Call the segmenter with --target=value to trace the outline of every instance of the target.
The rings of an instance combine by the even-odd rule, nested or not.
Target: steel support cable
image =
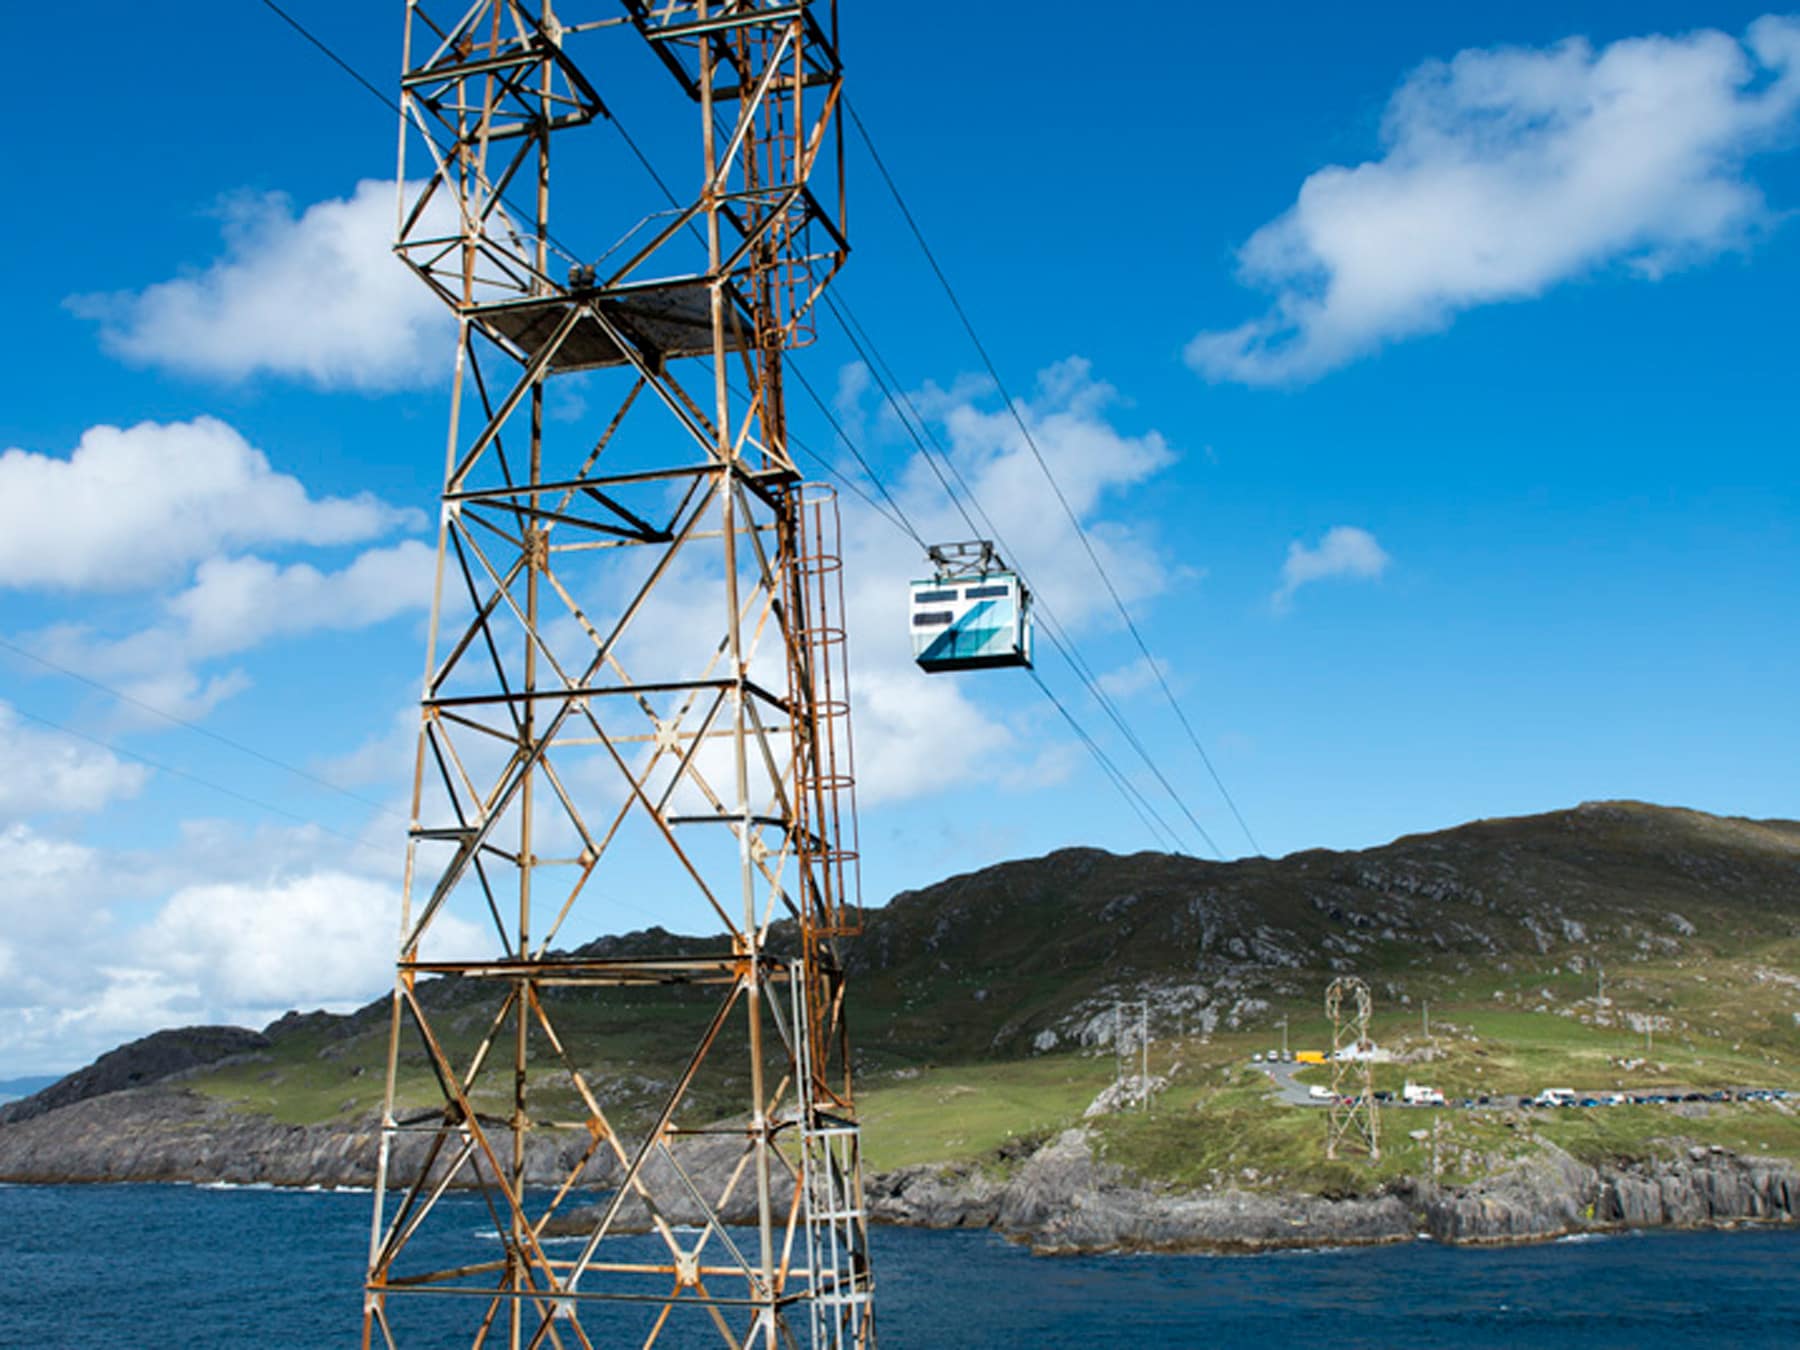
[[[1179,841],[1155,810],[1095,741],[1053,691],[1046,685],[1038,671],[1028,668],[1029,675],[1042,694],[1055,707],[1134,810],[1149,831],[1161,843],[1167,842],[1177,854],[1182,852]]]
[[[136,761],[155,771],[181,779],[262,811],[276,815],[361,849],[392,863],[395,859],[390,847],[375,844],[215,781],[34,713],[13,703],[8,705],[18,715],[45,728],[83,741],[121,757]],[[199,727],[184,723],[225,743],[283,768],[292,768],[249,747],[242,746]],[[646,908],[614,895],[607,901],[651,920],[658,917]],[[98,682],[70,672],[76,678],[104,689]],[[397,814],[386,808],[380,808],[388,815]]]
[[[385,93],[332,48],[274,0],[261,0],[267,8],[404,122],[409,121],[402,106]],[[545,243],[565,261],[572,264],[580,263],[580,258],[546,228],[542,237]],[[528,212],[501,192],[496,199],[517,214],[521,220],[534,219],[536,212]],[[441,151],[447,152],[447,148],[419,127],[428,140]],[[602,107],[601,114],[611,120],[611,111]]]
[[[1068,722],[1113,784],[1159,844],[1167,844],[1175,853],[1184,853],[1179,838],[1125,775],[1115,766],[1089,734],[1048,688],[1035,670],[1030,672],[1038,687]],[[908,535],[922,548],[927,547],[923,538],[881,480],[816,393],[802,376],[802,383],[884,496],[894,507],[897,516],[887,514],[851,480],[822,457],[808,449],[829,476],[855,491],[895,527]],[[1047,627],[1046,632],[1053,646],[1080,678],[1084,679],[1081,667],[1052,627]]]
[[[851,315],[847,316],[848,304],[844,301],[844,308],[840,309],[838,299],[828,292],[822,297],[824,303],[840,323],[865,365],[875,377],[885,398],[920,451],[951,503],[962,517],[972,535],[980,536],[983,531],[977,526],[948,480],[943,470],[900,407],[895,391],[897,384],[890,369],[877,351],[865,328]],[[1223,857],[1223,852],[1176,791],[1167,778],[1151,759],[1147,750],[1098,683],[1097,678],[1075,649],[1072,637],[1065,635],[1060,641],[1056,631],[1061,626],[1040,594],[1039,606],[1047,620],[1046,631],[1053,644],[1098,704],[1143,760],[1211,851],[1218,856]],[[850,437],[796,362],[790,358],[786,366],[795,376],[818,409],[831,425],[835,433],[854,457],[872,483],[896,513],[888,518],[910,535],[923,548],[929,547],[861,451]],[[671,206],[680,206],[679,200],[670,185],[661,175],[652,161],[620,119],[612,116],[609,120],[623,141]],[[988,531],[1009,555],[1013,552],[993,525],[989,515],[980,503],[954,463],[942,447],[938,445],[938,455],[949,469],[976,512],[986,524]],[[927,436],[930,432],[907,396],[907,405],[921,428],[925,428]],[[1067,511],[1069,506],[1062,496],[1061,491],[1052,478],[1052,486]],[[1173,831],[1168,831],[1168,837],[1175,845],[1176,851],[1183,851]],[[808,449],[809,453],[831,472],[829,464],[820,456]],[[853,487],[863,499],[871,505],[875,505],[868,495]],[[867,132],[858,119],[857,124],[860,133],[867,139]],[[889,186],[899,200],[897,191],[889,179]],[[849,485],[851,481],[840,476],[839,480]],[[1067,710],[1059,706],[1059,710],[1067,717]],[[865,351],[862,345],[866,342],[870,350]],[[1076,527],[1079,534],[1081,528],[1077,520]],[[1044,462],[1040,455],[1039,463],[1042,468]],[[1015,556],[1014,567],[1019,570]],[[1087,740],[1085,731],[1080,734]],[[1202,748],[1201,753],[1204,759],[1205,752]],[[861,341],[856,336],[860,331]],[[1223,783],[1218,785],[1223,792]],[[1087,539],[1082,535],[1084,545]],[[1150,664],[1155,668],[1153,659]],[[1119,600],[1115,592],[1114,599]],[[1140,637],[1139,646],[1143,645]],[[994,379],[999,383],[998,376]]]
[[[831,424],[839,437],[850,450],[872,482],[892,507],[896,514],[890,516],[852,480],[833,467],[827,460],[802,442],[795,441],[823,467],[827,474],[851,490],[922,547],[927,547],[923,538],[912,524],[867,460],[849,437],[823,400],[795,363],[791,359],[787,364],[813,401]],[[391,111],[403,115],[401,108],[325,42],[314,34],[273,0],[262,0],[269,9]],[[1054,698],[1035,671],[1032,671],[1034,681],[1070,723],[1101,765],[1148,827],[1149,822],[1144,815],[1144,810],[1131,797],[1138,792],[1111,762],[1097,744],[1075,720],[1067,708]],[[608,112],[608,120],[643,168],[671,205],[679,207],[680,203],[673,191],[657,170],[648,156],[620,120]],[[1108,701],[1081,662],[1057,639],[1052,625],[1049,629],[1053,644],[1101,705],[1121,728],[1141,754],[1148,756],[1138,741],[1123,725],[1117,714],[1108,708]],[[928,453],[926,458],[953,504],[969,525],[972,533],[980,533]],[[575,257],[546,229],[545,240],[573,262]],[[1165,823],[1162,827],[1163,834],[1158,836],[1159,843],[1165,837],[1173,843],[1177,852],[1181,851],[1178,839]],[[1201,828],[1201,833],[1215,853],[1220,852]],[[1192,816],[1183,805],[1183,812],[1192,820]],[[1160,780],[1163,776],[1152,767]],[[986,513],[982,510],[981,515],[986,519]],[[1153,836],[1158,832],[1152,828]]]
[[[976,536],[983,533],[956,497],[937,461],[949,470],[989,534],[1013,560],[1012,565],[1035,596],[1049,638],[1104,713],[1126,739],[1206,845],[1217,856],[1224,857],[1221,849],[1152,757],[1145,745],[1099,682],[1099,678],[1080,654],[1069,628],[1059,620],[1044,595],[1035,591],[1012,549],[954,461],[904,390],[898,390],[898,381],[861,323],[827,294],[825,302],[876,382],[888,403],[971,530]]]
[[[840,479],[873,508],[909,536],[924,550],[929,547],[857,445],[851,439],[839,420],[798,366],[790,360],[787,367],[831,426],[838,439],[853,456],[891,511],[885,509],[846,476],[839,474]],[[830,472],[837,473],[824,457],[790,434],[789,438]]]
[[[401,107],[333,49],[273,0],[263,0],[264,4],[295,31],[396,115],[405,116]],[[672,206],[680,205],[674,192],[629,130],[609,112],[608,119],[634,157]],[[898,511],[898,506],[857,448],[844,433],[827,406],[797,367],[791,367],[808,394],[832,423],[844,443],[894,511]],[[888,514],[862,490],[847,479],[839,479],[882,514]],[[546,240],[572,261],[574,255],[558,240],[546,230]],[[889,519],[925,546],[910,524],[890,515]],[[823,457],[795,437],[795,444],[823,465],[829,465]]]
[[[1099,686],[1091,672],[1074,652],[1072,639],[1060,640],[1056,631],[1059,626],[1040,596],[1040,607],[1050,620],[1045,629],[1053,645],[1150,769],[1211,850],[1222,858],[1222,852],[1163,774],[1150,759],[1147,751]],[[841,324],[865,365],[876,378],[886,399],[919,449],[951,503],[957,510],[973,535],[982,534],[927,447],[907,419],[889,382],[892,373],[877,353],[864,352],[836,299],[827,291],[822,300]],[[928,545],[875,470],[796,362],[790,358],[786,364],[805,391],[895,514],[886,517],[908,534],[924,550]],[[1110,777],[1127,792],[1138,796],[1153,817],[1156,813],[1105,755],[1098,745],[1075,721],[1067,709],[1051,695],[1035,671],[1032,678],[1053,702],[1094,754]],[[612,116],[611,123],[653,182],[672,206],[680,206],[673,190],[620,119]],[[939,453],[976,511],[987,524],[989,531],[1007,552],[1011,552],[951,459],[939,448]],[[833,469],[823,457],[807,449],[828,471],[854,490],[875,509],[880,510],[868,495],[855,488],[851,481]],[[1183,852],[1178,836],[1155,816],[1165,836],[1176,852]],[[867,341],[867,334],[858,322],[855,327]],[[1133,807],[1143,820],[1143,811],[1133,802]],[[913,417],[918,417],[915,407]]]
[[[1031,671],[1035,683],[1068,722],[1113,783],[1159,843],[1168,843],[1177,854],[1184,852],[1178,837],[1130,781],[1111,761],[1104,752],[1067,709],[1048,689],[1036,671]],[[879,506],[850,479],[815,452],[808,450],[820,463],[828,475],[856,492],[898,529],[907,534],[922,548],[927,547],[923,538],[885,484],[856,446],[828,407],[795,367],[802,383],[819,408],[887,501],[893,506],[896,516],[880,511]],[[1058,634],[1054,622],[1045,628],[1053,646],[1105,708],[1103,693],[1093,686],[1082,666]],[[1121,729],[1141,755],[1148,756],[1127,727],[1121,725]],[[955,505],[957,500],[940,473],[939,479]],[[976,527],[970,521],[970,527],[973,531]],[[1168,787],[1166,779],[1162,779],[1164,786]],[[979,502],[975,507],[980,511]]]
[[[906,222],[909,229],[998,390],[1042,473],[1050,484],[1085,551],[1170,706],[1248,841],[1259,855],[1263,852],[1167,681],[1086,532],[1050,468],[998,369],[882,158],[868,130],[847,96],[844,108]]]
[[[305,781],[397,819],[406,819],[403,813],[275,757],[254,747],[212,730],[193,720],[175,714],[79,671],[33,652],[1,637],[0,648],[27,659],[168,722],[203,735],[220,744],[261,761]]]
[[[395,861],[390,851],[301,815],[190,772],[164,763],[101,738],[59,723],[13,704],[13,711],[30,721],[51,730],[81,740],[119,756],[137,761],[154,770],[185,780],[266,812],[278,815],[378,855],[388,862]]]

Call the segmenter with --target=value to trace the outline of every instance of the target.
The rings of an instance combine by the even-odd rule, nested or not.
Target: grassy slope
[[[1274,1021],[1288,1013],[1292,1045],[1322,1044],[1321,989],[1335,969],[1356,969],[1377,986],[1377,1039],[1403,1052],[1426,1048],[1417,1009],[1430,1000],[1433,1061],[1378,1069],[1376,1086],[1396,1088],[1409,1072],[1457,1095],[1534,1092],[1550,1084],[1585,1089],[1800,1082],[1800,829],[1620,803],[1520,820],[1484,822],[1355,854],[1313,853],[1220,866],[1147,853],[1124,858],[1079,849],[952,879],[877,910],[853,951],[855,1027],[870,1159],[878,1169],[923,1160],[991,1157],[1011,1137],[1040,1134],[1074,1121],[1113,1071],[1110,1053],[1070,1053],[1073,1035],[1116,995],[1173,990],[1159,1017],[1158,1072],[1180,1060],[1169,1092],[1150,1117],[1112,1117],[1101,1126],[1108,1153],[1149,1176],[1188,1183],[1243,1176],[1243,1168],[1320,1187],[1364,1185],[1371,1173],[1323,1163],[1319,1117],[1267,1104],[1256,1082],[1224,1071],[1275,1043]],[[300,1026],[263,1054],[196,1077],[194,1085],[248,1109],[302,1124],[364,1114],[380,1106],[387,1036],[384,1002],[347,1021]],[[659,1098],[713,1006],[712,993],[627,992],[554,998],[556,1024],[618,1118],[640,1120]],[[1589,1123],[1574,1115],[1533,1128],[1585,1150],[1642,1146],[1675,1123],[1666,1113],[1614,1111]],[[491,991],[439,981],[426,992],[456,1061],[466,1064],[492,1022]],[[1679,1121],[1681,1134],[1800,1156],[1791,1116],[1752,1107],[1728,1120]],[[1532,1129],[1458,1116],[1440,1153],[1481,1166],[1527,1145]],[[744,1091],[735,1019],[713,1077],[697,1085],[695,1112],[738,1110]],[[1424,1166],[1411,1113],[1397,1113],[1379,1176]],[[403,1103],[426,1110],[439,1100],[420,1053],[402,1056]],[[566,1074],[533,1096],[537,1119],[573,1116],[580,1103]],[[476,1081],[476,1107],[503,1115],[508,1084],[493,1070]],[[1223,1021],[1209,1040],[1179,1038],[1205,1005]],[[1627,1018],[1656,1017],[1654,1053]],[[1033,1053],[1031,1039],[1048,1029],[1062,1038],[1051,1054]],[[1595,1002],[1595,962],[1605,966],[1608,1004]]]

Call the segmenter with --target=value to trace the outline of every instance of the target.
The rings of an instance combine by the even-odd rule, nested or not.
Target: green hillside
[[[1118,1158],[1167,1175],[1301,1164],[1308,1112],[1270,1113],[1260,1080],[1242,1077],[1250,1052],[1272,1047],[1283,1015],[1293,1046],[1323,1043],[1322,988],[1336,972],[1357,972],[1375,988],[1377,1039],[1413,1062],[1381,1068],[1378,1088],[1421,1073],[1453,1095],[1521,1094],[1566,1081],[1586,1090],[1800,1084],[1800,823],[1746,821],[1633,803],[1599,803],[1533,817],[1483,821],[1358,852],[1309,851],[1280,859],[1219,864],[1160,854],[1070,849],[949,879],[874,909],[849,955],[870,1157],[878,1167],[943,1158],[981,1158],[1073,1120],[1111,1078],[1113,1000],[1143,998],[1150,1004],[1156,1072],[1170,1082],[1156,1113],[1111,1119],[1101,1127]],[[260,1046],[187,1076],[189,1085],[246,1110],[301,1124],[365,1116],[380,1108],[388,1015],[384,999],[349,1017],[290,1017],[265,1030]],[[659,1102],[715,1004],[712,991],[552,992],[557,1026],[617,1117],[640,1120]],[[454,1057],[465,1062],[491,1027],[493,987],[439,979],[423,989]],[[1259,1163],[1195,1152],[1194,1127],[1203,1116],[1225,1127]],[[403,1056],[403,1104],[427,1109],[441,1100],[421,1053]],[[712,943],[651,932],[601,940],[589,950],[702,950]],[[724,1073],[697,1086],[696,1110],[738,1111],[746,1085]],[[580,1114],[566,1074],[536,1090],[533,1117]],[[476,1105],[504,1115],[511,1090],[497,1057],[476,1083]],[[1787,1115],[1762,1133],[1788,1149]],[[1457,1147],[1487,1157],[1498,1143],[1472,1139]],[[1417,1149],[1397,1143],[1395,1166]],[[728,1044],[716,1063],[737,1063]]]

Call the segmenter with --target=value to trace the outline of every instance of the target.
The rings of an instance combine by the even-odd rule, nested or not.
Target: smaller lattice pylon
[[[1371,1163],[1380,1159],[1379,1114],[1372,1087],[1372,1054],[1374,1046],[1369,1027],[1372,1010],[1372,995],[1366,982],[1352,975],[1334,978],[1326,990],[1325,1009],[1332,1028],[1331,1073],[1331,1099],[1327,1114],[1326,1157],[1334,1161],[1345,1147],[1365,1152]]]
[[[1120,1110],[1133,1105],[1146,1112],[1150,1109],[1152,1092],[1149,1062],[1150,1035],[1147,1001],[1120,1002],[1114,1004],[1115,1094]]]

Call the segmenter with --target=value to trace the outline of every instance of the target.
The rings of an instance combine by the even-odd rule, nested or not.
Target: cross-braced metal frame
[[[1327,1115],[1327,1159],[1337,1159],[1340,1149],[1350,1148],[1365,1152],[1372,1163],[1380,1158],[1379,1115],[1372,1088],[1372,1041],[1369,1027],[1372,1010],[1372,994],[1367,984],[1357,976],[1334,977],[1326,990],[1325,1009],[1332,1026],[1331,1079],[1331,1100]]]
[[[807,339],[812,307],[845,258],[835,2],[761,0],[408,0],[397,253],[452,309],[460,323],[369,1265],[363,1346],[415,1343],[409,1308],[431,1305],[430,1344],[459,1316],[457,1340],[518,1348],[713,1339],[731,1347],[873,1346],[872,1292],[838,941],[861,925],[837,506],[830,491],[802,484],[789,452],[783,408],[783,351]],[[585,230],[550,211],[551,154],[612,116],[574,54],[646,42],[697,114],[698,188],[687,204],[637,220],[609,250],[585,250]],[[668,997],[667,1026],[690,1037],[671,1062],[633,1065],[634,1098],[614,1101],[627,1049],[563,1034],[609,998]],[[659,927],[627,944],[571,945],[623,926],[621,907],[677,924],[698,908],[725,932],[720,943],[676,946]],[[482,1232],[470,1232],[468,1195],[481,1197]],[[685,1150],[698,1141],[716,1150],[704,1169]],[[551,386],[566,380],[578,392],[553,406]]]

